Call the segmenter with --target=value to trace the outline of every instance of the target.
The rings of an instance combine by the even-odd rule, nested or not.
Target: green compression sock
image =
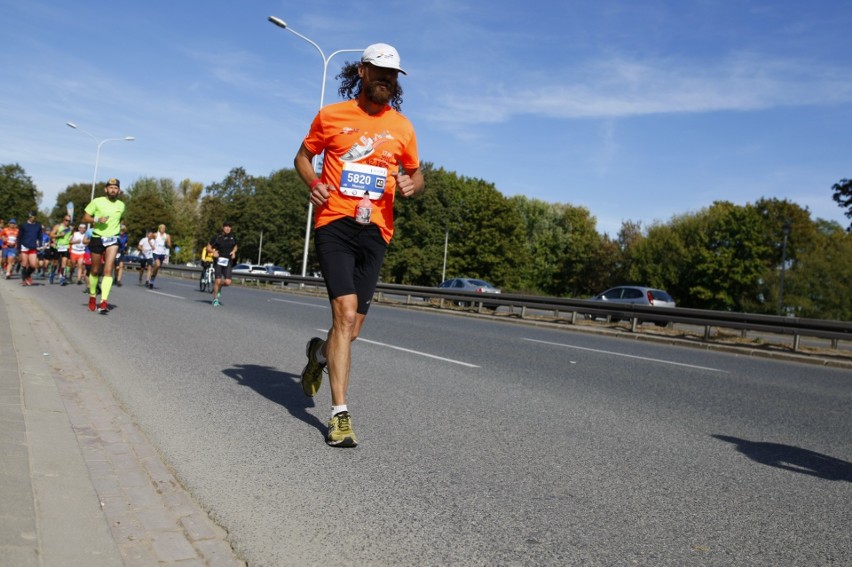
[[[101,292],[102,300],[106,301],[108,299],[111,288],[113,284],[113,276],[104,276],[101,283]]]

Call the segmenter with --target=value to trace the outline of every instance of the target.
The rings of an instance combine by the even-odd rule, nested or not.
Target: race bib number
[[[362,197],[366,191],[371,200],[376,200],[381,198],[385,189],[387,178],[387,169],[380,167],[361,164],[344,162],[342,174],[340,182],[340,189],[343,194],[354,197]]]
[[[230,260],[229,257],[220,257],[217,259],[217,263],[219,266],[226,267],[228,266]]]
[[[104,247],[110,246],[118,243],[118,237],[101,237],[101,240]]]
[[[66,245],[58,245],[57,247],[57,251],[60,252],[64,252],[68,251],[69,247]]]

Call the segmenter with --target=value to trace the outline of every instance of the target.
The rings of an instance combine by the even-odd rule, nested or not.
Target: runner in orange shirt
[[[16,219],[10,218],[7,226],[0,231],[0,240],[2,240],[2,263],[5,270],[5,278],[10,279],[12,270],[17,258],[17,251],[19,230],[17,226]]]
[[[321,385],[323,370],[328,367],[332,406],[326,441],[331,446],[354,447],[357,443],[346,399],[350,374],[351,344],[357,337],[365,319],[378,279],[387,246],[393,235],[393,202],[397,193],[408,198],[425,188],[413,125],[399,112],[402,92],[396,79],[402,71],[397,50],[386,44],[373,44],[363,51],[360,63],[347,65],[341,74],[343,81],[340,92],[350,100],[323,107],[317,115],[294,160],[296,170],[310,189],[310,198],[315,208],[315,247],[332,308],[332,325],[326,340],[316,337],[309,340],[306,349],[308,361],[301,375],[302,390],[309,396],[315,395]],[[321,177],[317,177],[312,164],[313,156],[325,153]]]

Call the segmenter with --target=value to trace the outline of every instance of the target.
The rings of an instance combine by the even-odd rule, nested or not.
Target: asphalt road
[[[192,494],[230,534],[236,551],[252,565],[767,565],[852,565],[852,372],[762,359],[375,305],[354,350],[349,403],[360,444],[356,449],[332,449],[322,441],[331,401],[325,384],[315,400],[304,397],[298,383],[307,339],[326,330],[331,316],[325,299],[241,288],[226,289],[219,310],[193,281],[163,278],[153,292],[134,285],[135,272],[112,295],[109,315],[89,314],[81,287],[41,286],[27,290],[40,296],[70,340],[92,361]]]

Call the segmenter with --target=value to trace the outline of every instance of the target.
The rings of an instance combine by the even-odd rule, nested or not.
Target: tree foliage
[[[37,209],[42,196],[31,179],[20,165],[18,163],[0,166],[0,213],[4,219],[13,218],[26,219],[28,212]]]
[[[807,317],[852,320],[852,234],[836,223],[811,218],[809,210],[787,200],[763,199],[743,206],[720,200],[704,209],[646,227],[626,220],[615,239],[597,232],[595,219],[586,208],[564,203],[550,203],[521,196],[505,197],[489,181],[461,176],[425,162],[421,165],[428,190],[416,197],[395,199],[395,232],[380,276],[384,282],[433,286],[445,278],[464,276],[486,279],[507,291],[569,297],[588,297],[618,284],[641,284],[668,290],[680,306],[774,314],[781,312]],[[121,195],[127,203],[126,223],[135,243],[147,229],[165,223],[179,251],[173,250],[172,261],[197,260],[201,248],[220,231],[224,220],[231,220],[240,243],[240,260],[276,263],[299,273],[303,255],[309,192],[292,168],[277,170],[266,176],[253,176],[237,166],[223,180],[206,186],[185,178],[180,184],[168,179],[140,178]],[[0,214],[21,216],[34,207],[40,196],[20,165],[5,165],[0,173]],[[59,222],[68,202],[74,202],[76,221],[90,198],[91,185],[74,184],[59,195],[51,211],[51,222]],[[837,203],[849,207],[852,182],[844,180],[834,186]],[[308,272],[318,269],[312,245],[308,252]]]
[[[847,179],[843,179],[832,186],[833,195],[832,198],[838,205],[846,210],[844,214],[848,218],[852,218],[852,180]],[[847,228],[847,231],[852,232],[852,222]]]
[[[74,214],[72,220],[72,225],[81,221],[86,207],[90,201],[91,191],[91,185],[83,183],[78,183],[69,186],[61,193],[57,197],[56,202],[50,213],[50,222],[51,226],[59,223],[67,212],[69,203],[73,203]]]

